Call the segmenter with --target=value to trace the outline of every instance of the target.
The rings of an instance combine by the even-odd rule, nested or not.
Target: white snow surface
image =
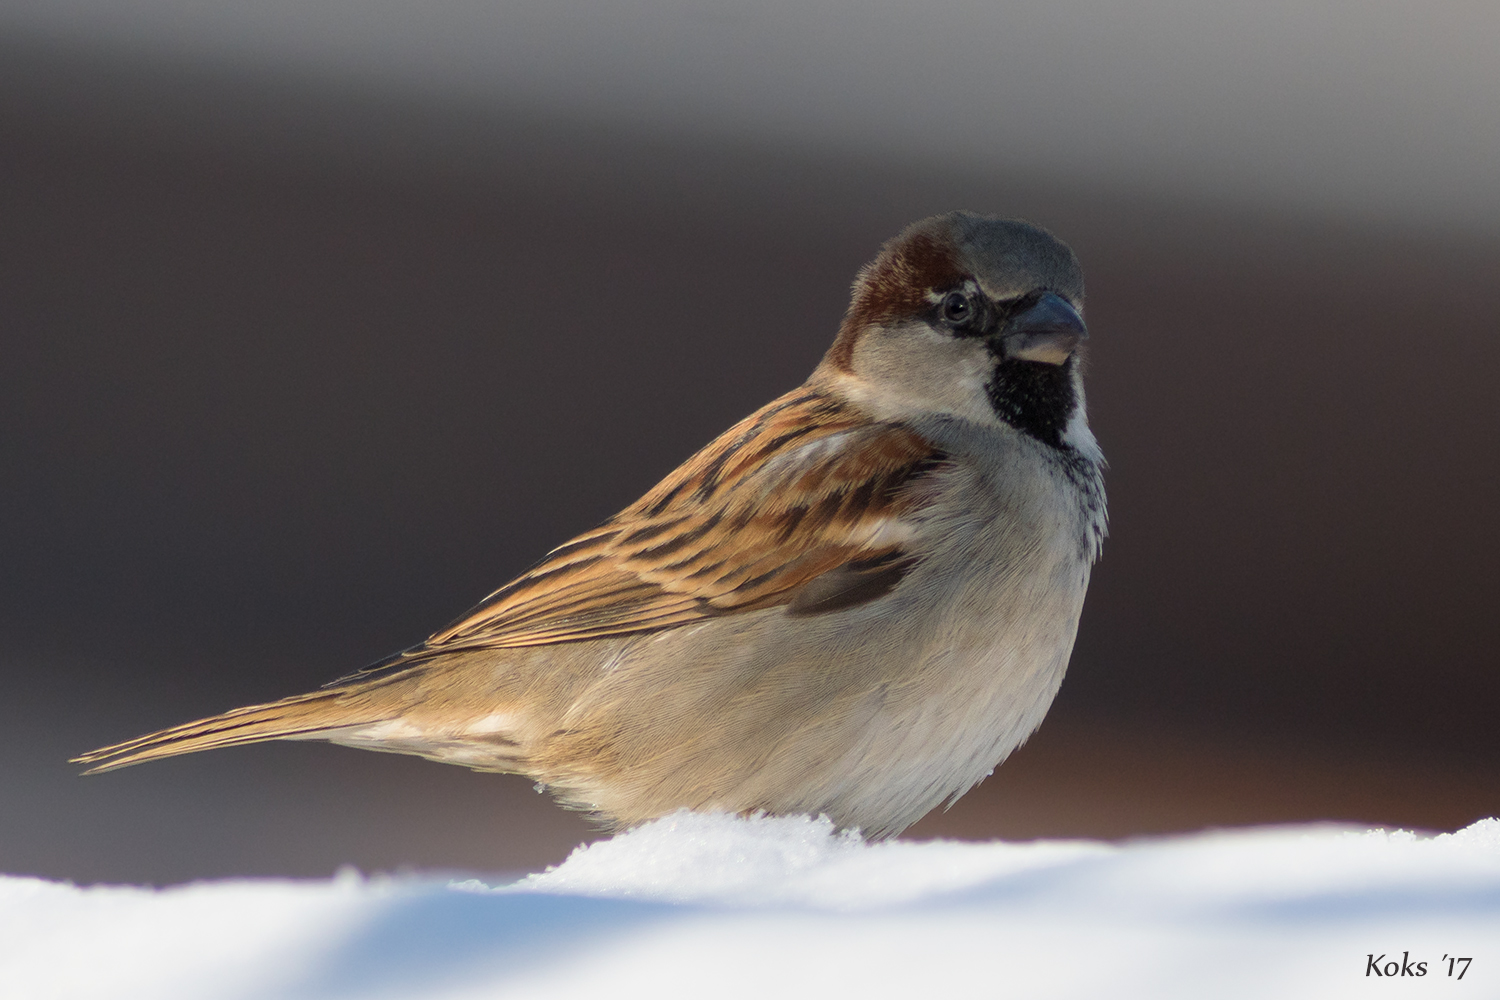
[[[361,876],[349,870],[327,881],[227,881],[159,890],[66,884],[0,875],[0,997],[189,1000],[351,998],[788,997],[1500,997],[1500,819],[1435,837],[1319,826],[1228,831],[1111,845],[1092,842],[865,842],[822,819],[678,814],[577,850],[561,866],[507,884]]]

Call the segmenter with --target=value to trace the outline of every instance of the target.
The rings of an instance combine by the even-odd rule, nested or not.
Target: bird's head
[[[820,370],[847,394],[880,417],[895,419],[942,414],[985,423],[1002,423],[1055,448],[1073,448],[1085,434],[1080,356],[1088,336],[1082,317],[1083,279],[1076,257],[1069,248],[1046,231],[1028,223],[960,211],[921,220],[887,243],[875,260],[859,273],[844,323]]]

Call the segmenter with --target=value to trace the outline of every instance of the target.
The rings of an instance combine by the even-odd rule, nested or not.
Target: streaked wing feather
[[[871,423],[815,390],[802,389],[779,399],[733,427],[621,514],[555,549],[536,567],[486,598],[475,610],[405,655],[418,658],[462,648],[530,646],[642,632],[795,601],[800,587],[851,563],[847,585],[826,583],[818,599],[805,601],[800,614],[859,602],[840,593],[884,593],[912,563],[901,551],[922,498],[908,486],[945,459],[929,442],[908,428]]]

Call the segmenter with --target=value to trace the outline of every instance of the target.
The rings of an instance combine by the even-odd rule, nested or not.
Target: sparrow
[[[1036,729],[1058,690],[1072,650],[1091,569],[1106,533],[1103,459],[1085,415],[1083,280],[1074,252],[1047,231],[1023,221],[956,212],[918,221],[890,240],[854,282],[851,303],[831,348],[804,384],[737,423],[619,514],[564,544],[427,640],[316,690],[170,728],[77,757],[92,773],[189,752],[274,739],[319,740],[529,777],[609,827],[623,828],[682,809],[736,813],[820,814],[875,839],[897,834],[940,803],[954,801],[987,775]]]

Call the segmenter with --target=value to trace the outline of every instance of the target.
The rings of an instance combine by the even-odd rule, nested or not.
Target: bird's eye
[[[974,308],[968,296],[964,293],[955,291],[948,294],[942,301],[941,310],[944,320],[953,325],[962,325],[968,322],[974,315]]]

